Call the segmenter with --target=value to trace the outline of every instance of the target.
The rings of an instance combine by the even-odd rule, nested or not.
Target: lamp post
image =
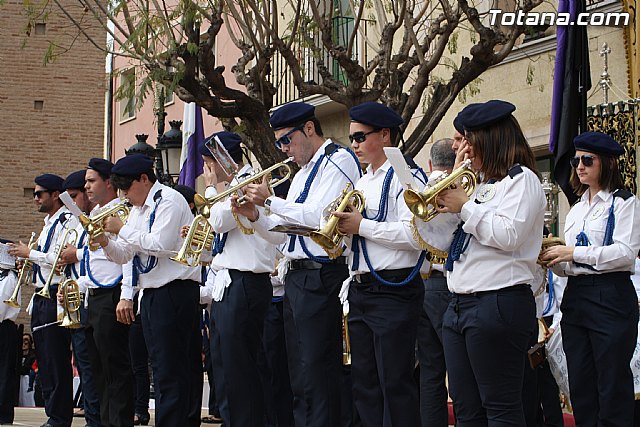
[[[558,216],[558,203],[557,194],[559,193],[559,189],[557,185],[551,181],[550,172],[542,172],[542,187],[546,200],[546,207],[544,213],[544,222],[547,227],[553,227],[551,232],[556,232],[554,225],[556,224]]]
[[[182,133],[181,129],[182,121],[177,120],[169,122],[171,129],[160,136],[156,147],[159,159],[158,166],[160,169],[161,178],[161,182],[171,186],[176,185],[179,176],[181,167]]]
[[[143,154],[153,159],[156,157],[156,149],[152,146],[146,142],[149,135],[145,134],[137,134],[135,135],[137,142],[126,150],[125,151],[125,155],[138,154]]]

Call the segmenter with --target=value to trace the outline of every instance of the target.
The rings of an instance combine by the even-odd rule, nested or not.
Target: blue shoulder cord
[[[605,231],[605,235],[603,241],[603,246],[608,246],[613,244],[613,234],[615,227],[615,221],[614,206],[615,196],[613,196],[610,208],[609,209],[608,217]],[[576,247],[581,246],[587,246],[592,245],[588,237],[584,231],[584,220],[583,223],[583,228],[581,232],[576,236]],[[576,266],[585,268],[594,271],[599,271],[592,266],[582,263],[578,263],[574,261],[574,263]]]
[[[47,253],[49,251],[52,241],[53,235],[57,226],[61,222],[61,217],[65,214],[61,214],[54,222],[50,228],[48,232],[44,247],[40,247],[42,246],[38,245],[36,251]],[[47,281],[41,276],[41,269],[39,265],[33,262],[33,278],[32,280],[35,284],[38,277],[43,284]]]
[[[145,274],[151,271],[157,264],[157,258],[154,256],[150,256],[148,257],[146,265],[143,266],[139,255],[137,254],[133,257],[132,268],[132,286],[136,288],[139,278],[139,274]],[[154,208],[150,215],[148,231],[151,232],[151,229],[154,222],[157,208],[162,199],[161,190],[159,190],[153,198],[156,199]]]
[[[74,279],[78,279],[80,275],[85,275],[84,270],[85,272],[84,265],[84,256],[83,258],[79,260],[80,264],[80,273],[79,275],[75,267],[75,264],[71,264],[69,265],[72,276]],[[83,248],[85,239],[86,237],[86,232],[84,229],[82,233],[80,236],[80,238],[76,246],[77,249]]]
[[[413,280],[419,272],[426,255],[426,251],[421,251],[421,254],[415,267],[405,280],[398,282],[391,282],[382,278],[374,269],[368,254],[366,243],[366,239],[358,235],[353,235],[353,240],[352,248],[353,256],[352,271],[356,271],[359,267],[359,261],[360,245],[362,248],[362,254],[371,274],[378,282],[388,286],[404,286]],[[363,212],[363,217],[378,222],[385,222],[388,211],[388,200],[391,182],[394,174],[394,170],[391,166],[386,174],[383,183],[381,197],[377,216],[373,218],[368,218],[366,212],[366,208]]]
[[[86,274],[90,279],[92,283],[101,288],[111,288],[115,286],[122,281],[123,276],[122,274],[116,279],[112,283],[104,284],[100,283],[93,275],[90,265],[90,257],[89,250],[88,246],[84,246],[83,257],[83,261],[81,265],[82,269],[81,270],[81,274],[84,275]]]
[[[548,290],[548,300],[543,312],[542,317],[546,316],[551,310],[553,306],[553,303],[555,299],[555,292],[553,284],[553,274],[550,268],[547,272],[547,284],[549,289]]]

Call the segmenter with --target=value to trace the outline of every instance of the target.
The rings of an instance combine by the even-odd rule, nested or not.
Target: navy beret
[[[9,243],[13,243],[13,241],[5,239],[0,238],[0,243],[6,244]]]
[[[455,118],[453,122],[454,127],[459,133],[464,135],[465,128],[464,123],[465,117],[469,112],[474,110],[475,106],[480,105],[479,103],[473,103],[468,105],[459,112]]]
[[[485,103],[471,104],[462,110],[462,118],[461,118],[464,129],[472,131],[488,127],[497,123],[509,117],[516,108],[514,105],[508,102],[499,100],[492,100]]]
[[[612,156],[619,156],[624,154],[624,149],[610,136],[606,134],[598,132],[584,132],[574,138],[574,145],[576,150],[584,151]]]
[[[177,185],[173,188],[177,191],[186,199],[187,203],[194,203],[194,197],[196,193],[196,191],[192,188],[188,186],[184,185]]]
[[[86,170],[82,170],[76,171],[68,175],[64,181],[62,187],[63,190],[74,189],[80,189],[84,190]]]
[[[57,175],[51,174],[43,174],[35,178],[35,183],[46,189],[50,191],[62,191],[62,187],[64,180],[63,178]]]
[[[293,102],[284,105],[276,110],[271,116],[269,121],[273,129],[277,130],[290,127],[294,127],[305,123],[315,117],[315,106],[301,102]]]
[[[89,160],[88,169],[92,169],[107,177],[111,174],[111,171],[113,167],[113,163],[105,159],[99,158],[93,158]]]
[[[209,157],[213,157],[210,151],[207,147],[206,144],[210,141],[216,136],[218,137],[229,154],[231,154],[241,150],[241,146],[242,138],[238,134],[226,131],[222,131],[213,134],[202,142],[199,147],[200,154]]]
[[[153,170],[153,160],[144,154],[137,153],[135,154],[130,154],[118,160],[112,168],[111,173],[122,176],[137,176],[150,170]]]
[[[366,102],[353,107],[348,111],[352,122],[362,123],[377,128],[388,128],[390,129],[397,128],[405,122],[400,115],[390,108],[382,104],[374,102]]]

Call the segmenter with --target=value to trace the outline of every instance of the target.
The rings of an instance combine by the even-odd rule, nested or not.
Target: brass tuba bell
[[[61,285],[63,297],[63,318],[60,325],[67,328],[74,329],[81,327],[80,312],[82,301],[82,296],[79,290],[78,283],[72,279],[66,279]]]
[[[341,255],[343,251],[342,245],[343,235],[338,229],[339,218],[334,215],[330,215],[327,224],[320,230],[312,231],[309,236],[313,241],[324,249],[330,259],[334,259]],[[365,205],[365,199],[363,194],[357,190],[351,190],[352,183],[347,183],[340,196],[333,201],[325,210],[328,211],[344,212],[349,205],[353,205],[356,210],[363,212]]]
[[[476,175],[471,169],[471,160],[468,159],[463,162],[461,166],[454,170],[449,174],[444,174],[437,178],[435,183],[421,192],[411,189],[404,191],[404,198],[407,205],[414,215],[426,222],[438,215],[436,199],[440,192],[449,189],[456,188],[460,179],[460,184],[468,196],[471,196],[476,186]]]

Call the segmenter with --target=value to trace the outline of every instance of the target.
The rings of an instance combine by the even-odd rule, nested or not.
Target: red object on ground
[[[564,426],[567,427],[576,427],[576,426],[574,418],[572,414],[565,413],[563,414],[564,418]],[[455,425],[455,418],[454,418],[452,402],[448,402],[448,421],[449,425]]]

